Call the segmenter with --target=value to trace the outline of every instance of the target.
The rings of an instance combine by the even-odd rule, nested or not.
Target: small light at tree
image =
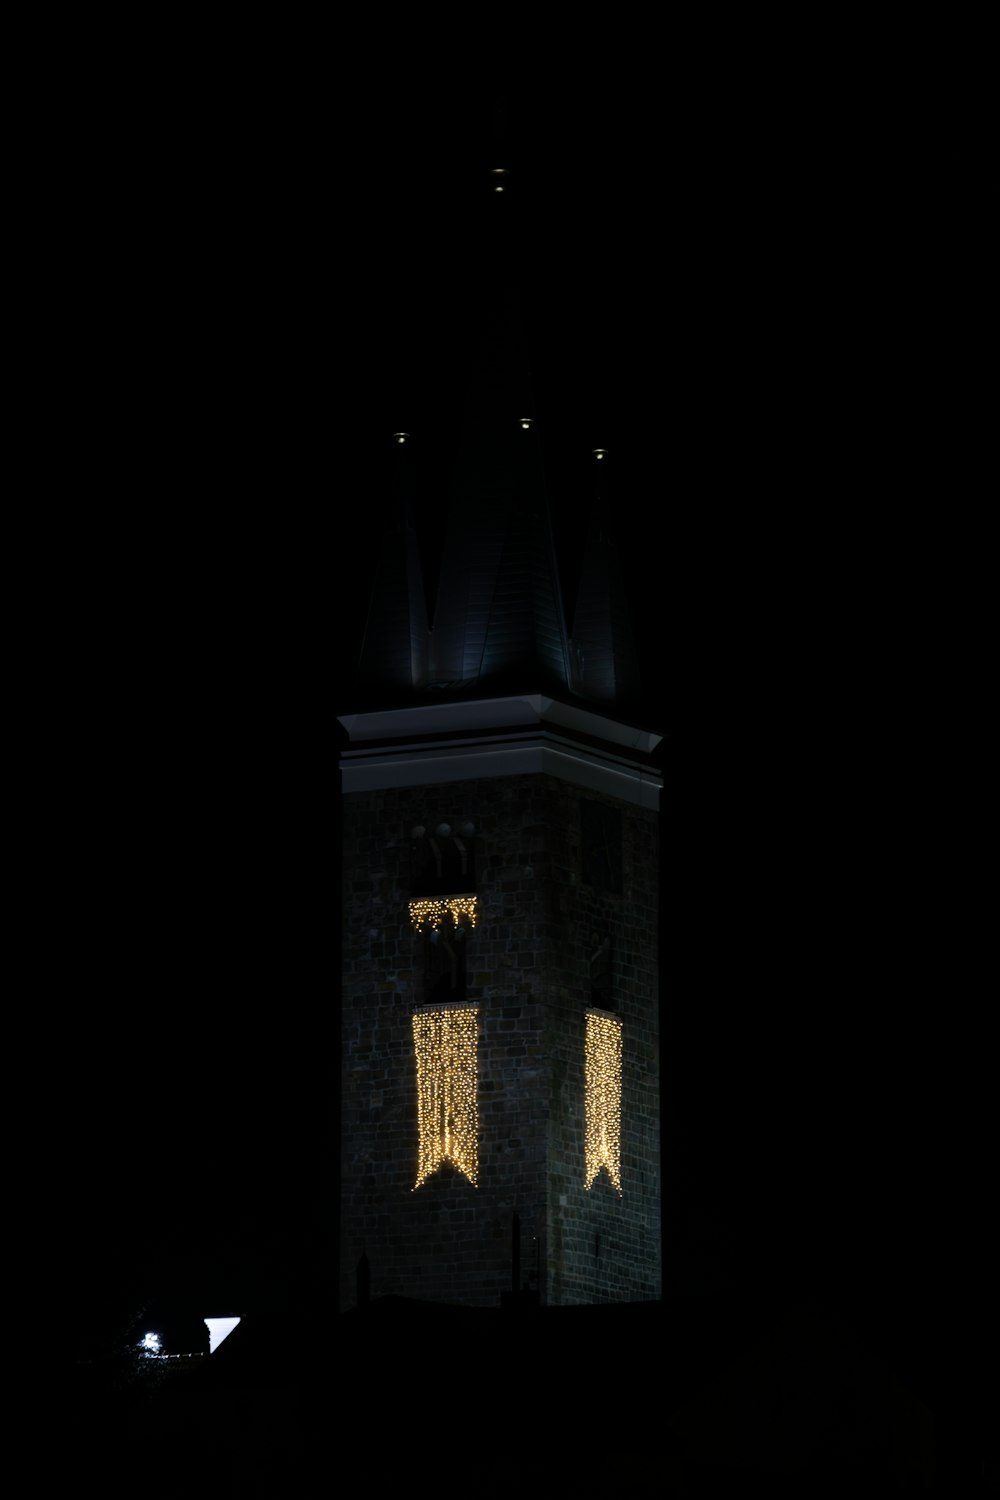
[[[586,1015],[585,1172],[585,1187],[589,1191],[603,1166],[618,1194],[622,1194],[620,1156],[622,1049],[622,1027],[620,1019],[599,1011],[588,1011]]]
[[[140,1342],[140,1348],[148,1354],[158,1354],[161,1350],[161,1340],[158,1334],[148,1331]]]

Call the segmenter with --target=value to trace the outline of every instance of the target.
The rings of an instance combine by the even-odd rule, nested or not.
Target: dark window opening
[[[593,932],[590,938],[588,957],[589,1005],[610,1011],[616,1010],[612,968],[612,948],[610,935]]]
[[[446,920],[441,926],[430,931],[424,936],[425,964],[424,1004],[464,1001],[467,997],[467,965],[466,960],[469,932],[462,924],[456,924]]]
[[[598,891],[620,895],[622,890],[622,821],[620,809],[596,801],[584,800],[581,804],[583,882]]]
[[[413,853],[411,893],[413,898],[470,893],[476,890],[475,857],[475,838],[451,831],[446,836],[437,832],[426,832],[412,841]]]

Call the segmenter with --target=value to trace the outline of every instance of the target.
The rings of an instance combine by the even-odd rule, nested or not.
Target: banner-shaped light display
[[[478,1123],[477,1072],[478,1009],[474,1007],[447,1006],[417,1011],[411,1018],[417,1069],[419,1140],[419,1166],[414,1190],[422,1185],[443,1162],[450,1161],[475,1187],[478,1175]]]
[[[585,1176],[585,1187],[589,1191],[603,1166],[618,1193],[622,1194],[620,1153],[622,1054],[622,1025],[619,1018],[599,1011],[588,1011],[586,1015]]]

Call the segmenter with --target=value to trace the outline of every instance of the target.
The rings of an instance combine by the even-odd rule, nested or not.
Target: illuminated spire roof
[[[543,469],[516,295],[509,293],[494,305],[470,385],[456,463],[452,505],[432,640],[432,683],[486,689],[508,684],[527,691],[570,689],[569,654]]]
[[[466,385],[465,410],[457,432],[450,511],[444,536],[433,626],[428,633],[422,578],[404,462],[407,442],[401,442],[392,522],[380,558],[360,664],[363,685],[386,706],[390,695],[399,707],[430,696],[440,701],[526,693],[609,704],[635,702],[639,692],[637,661],[608,507],[597,491],[583,561],[571,647],[562,598],[520,300],[515,288],[523,236],[513,234],[510,173],[496,169],[490,172],[491,200],[498,206],[487,216],[481,252],[486,291],[479,301],[480,345]]]

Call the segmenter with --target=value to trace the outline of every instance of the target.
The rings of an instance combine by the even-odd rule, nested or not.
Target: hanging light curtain
[[[585,1105],[585,1186],[589,1191],[603,1166],[618,1193],[622,1194],[620,1154],[622,1060],[622,1025],[619,1018],[599,1011],[587,1011],[586,1016],[585,1056],[586,1060]]]
[[[419,1164],[414,1190],[418,1188],[447,1160],[475,1186],[478,1178],[478,1073],[477,1068],[478,1008],[451,1005],[421,1009],[413,1014],[412,1025],[417,1071],[419,1137]]]

